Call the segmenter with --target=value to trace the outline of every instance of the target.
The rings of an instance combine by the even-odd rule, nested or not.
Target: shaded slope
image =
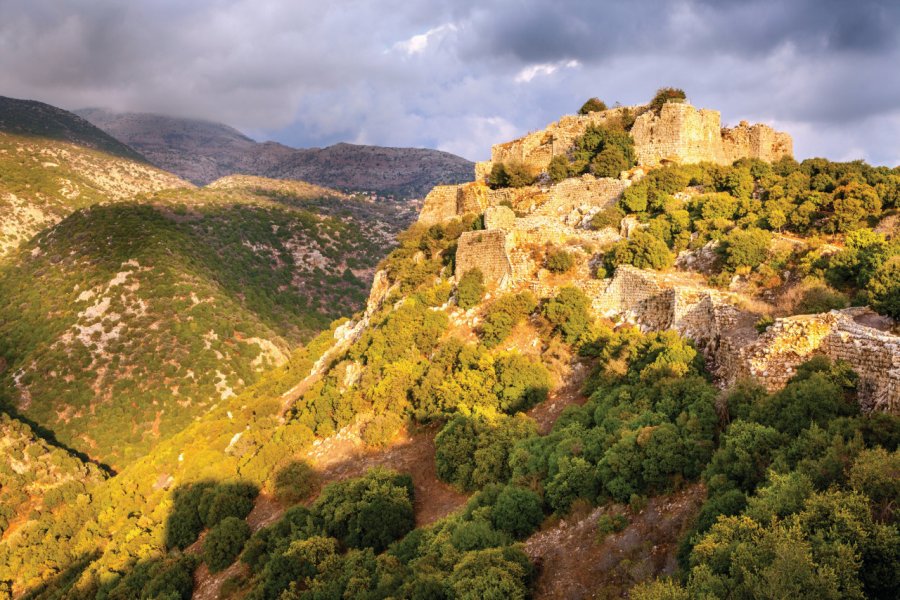
[[[68,111],[38,101],[17,99],[0,96],[0,131],[10,134],[45,138],[72,143],[104,152],[114,156],[142,162],[147,160],[136,151],[83,118]]]

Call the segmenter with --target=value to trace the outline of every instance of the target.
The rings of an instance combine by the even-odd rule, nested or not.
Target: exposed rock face
[[[628,108],[633,112],[645,111],[637,117],[631,130],[639,165],[654,166],[664,161],[683,163],[711,162],[729,164],[740,158],[757,158],[771,162],[792,154],[792,138],[763,124],[750,125],[745,122],[731,129],[721,127],[720,113],[714,110],[698,109],[687,103],[670,102],[663,105],[659,114],[641,107]],[[625,108],[618,108],[587,115],[567,116],[541,130],[509,142],[493,146],[491,160],[476,164],[476,180],[483,181],[495,163],[521,162],[535,170],[545,172],[553,156],[570,150],[576,138],[583,134],[589,125],[617,120]]]
[[[456,257],[455,276],[459,278],[468,271],[475,268],[480,269],[484,277],[484,281],[490,285],[502,285],[511,274],[512,269],[506,246],[506,233],[501,230],[491,230],[489,231],[476,231],[464,232],[459,239]]]

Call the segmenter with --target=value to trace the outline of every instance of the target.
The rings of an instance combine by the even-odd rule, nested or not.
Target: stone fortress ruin
[[[785,385],[799,364],[817,354],[848,361],[860,376],[860,400],[865,410],[900,411],[900,337],[871,325],[879,321],[867,308],[779,318],[761,335],[754,326],[760,315],[745,308],[741,295],[713,289],[691,273],[656,273],[622,265],[607,279],[597,279],[592,272],[595,251],[630,234],[632,228],[624,220],[620,231],[588,228],[594,214],[616,203],[624,190],[649,169],[667,163],[689,164],[707,161],[727,165],[740,158],[756,158],[770,162],[792,154],[792,137],[761,124],[721,128],[719,111],[696,108],[687,103],[669,102],[657,112],[648,110],[638,114],[631,129],[638,167],[615,178],[575,177],[558,183],[515,188],[491,189],[484,183],[494,164],[518,161],[537,172],[546,172],[553,156],[567,152],[590,125],[619,119],[624,108],[562,118],[541,131],[492,147],[491,160],[476,164],[476,181],[466,184],[435,187],[425,200],[418,223],[428,226],[468,214],[483,215],[485,230],[464,232],[458,242],[455,272],[457,278],[470,269],[480,268],[488,284],[501,289],[530,289],[540,296],[551,296],[560,285],[577,285],[591,298],[596,313],[636,324],[646,330],[673,329],[692,339],[703,352],[720,385],[726,386],[743,377],[754,377],[771,391]],[[547,245],[566,246],[587,256],[578,262],[574,276],[562,281],[541,267],[540,257]]]

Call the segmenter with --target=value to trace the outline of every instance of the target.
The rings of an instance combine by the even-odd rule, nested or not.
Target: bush
[[[578,115],[586,115],[595,112],[601,112],[607,110],[607,106],[601,99],[594,97],[586,101],[578,111]]]
[[[770,233],[764,230],[756,228],[750,228],[745,230],[737,229],[732,230],[726,237],[723,246],[726,264],[733,269],[743,267],[756,268],[766,260],[771,237]]]
[[[486,310],[481,328],[482,342],[489,347],[495,346],[504,340],[512,330],[515,325],[533,312],[537,307],[537,301],[533,294],[527,291],[516,294],[509,294],[502,296],[488,306]]]
[[[591,228],[597,230],[603,229],[609,227],[618,230],[622,220],[626,215],[618,206],[611,206],[600,211],[593,216],[591,220]]]
[[[457,304],[462,310],[467,310],[477,305],[481,300],[484,294],[485,288],[483,275],[480,269],[475,268],[468,271],[462,275],[457,287]]]
[[[536,179],[535,175],[528,166],[521,162],[511,162],[509,163],[497,163],[493,164],[492,169],[488,177],[488,185],[493,189],[497,189],[509,187],[517,188],[532,185]]]
[[[563,154],[559,154],[552,157],[548,167],[548,175],[553,183],[558,183],[564,180],[570,176],[570,164],[568,158]]]
[[[626,171],[632,166],[621,148],[615,145],[608,145],[592,159],[590,165],[590,172],[597,177],[601,177],[618,178],[622,171]]]
[[[635,164],[635,155],[633,138],[626,132],[594,124],[588,126],[583,134],[575,140],[572,152],[572,164],[570,172],[576,175],[584,173],[589,170],[593,161],[608,148],[616,148],[617,150],[610,150],[602,161],[602,165],[608,165],[618,161],[620,154],[624,162],[618,163],[622,170],[630,168]],[[617,170],[614,176],[618,176]]]
[[[649,104],[650,109],[659,112],[664,104],[670,102],[684,102],[687,98],[686,94],[682,89],[670,87],[659,88]]]
[[[590,299],[580,290],[574,287],[567,286],[560,289],[557,295],[545,303],[542,311],[544,316],[553,326],[555,332],[559,333],[566,342],[571,344],[576,342],[588,331],[591,322]]]
[[[410,476],[381,469],[373,469],[364,477],[330,484],[326,486],[313,506],[313,511],[320,518],[327,533],[340,540],[346,546],[353,548],[371,548],[376,552],[381,552],[390,544],[412,530],[414,526],[413,499],[413,486]]]
[[[203,557],[211,572],[215,573],[224,569],[231,565],[240,553],[251,534],[250,526],[243,520],[235,517],[227,517],[210,530],[203,542]]]
[[[607,260],[612,268],[621,264],[629,264],[642,269],[652,269],[661,270],[671,267],[674,262],[674,257],[665,242],[651,234],[641,231],[635,231],[628,239],[617,242],[610,252]]]
[[[885,261],[875,272],[869,283],[869,288],[872,298],[872,307],[879,312],[900,321],[900,255],[896,255]]]
[[[617,533],[622,531],[628,526],[629,522],[628,518],[624,515],[620,514],[604,514],[599,517],[596,525],[598,542],[602,540],[611,533]]]
[[[511,413],[526,410],[546,400],[551,383],[550,376],[545,366],[538,360],[529,358],[517,353],[500,355],[495,362],[495,370],[497,378],[496,390],[500,399],[500,407],[504,412]]]
[[[294,504],[310,496],[317,486],[317,474],[306,461],[293,461],[275,473],[274,494],[279,501]]]
[[[516,539],[523,539],[532,533],[543,521],[542,503],[540,497],[532,491],[516,486],[508,485],[501,491],[491,509],[491,522],[496,529],[507,533]]]
[[[574,266],[575,262],[574,256],[569,252],[563,249],[552,249],[547,255],[545,261],[545,265],[548,270],[554,273],[560,274],[568,271]]]
[[[799,314],[813,314],[827,312],[831,310],[844,308],[848,305],[848,301],[845,295],[822,283],[816,284],[809,288],[804,292],[796,311]]]

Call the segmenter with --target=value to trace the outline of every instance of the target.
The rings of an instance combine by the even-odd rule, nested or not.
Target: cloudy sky
[[[724,125],[744,120],[765,122],[794,134],[796,156],[826,156],[836,160],[863,158],[877,164],[900,165],[900,2],[893,0],[625,0],[0,0],[0,95],[37,99],[70,109],[94,106],[204,118],[228,123],[260,140],[272,139],[298,147],[327,145],[338,141],[445,149],[471,159],[486,158],[490,145],[538,129],[595,95],[610,103],[636,104],[647,101],[659,86],[683,87],[694,105],[721,110]]]

